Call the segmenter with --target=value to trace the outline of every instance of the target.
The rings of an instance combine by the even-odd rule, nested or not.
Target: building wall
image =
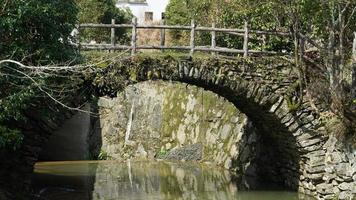
[[[120,8],[130,8],[134,16],[138,17],[138,23],[142,25],[145,21],[145,12],[153,12],[153,21],[160,21],[162,18],[162,12],[165,12],[165,10],[169,2],[169,0],[147,0],[146,3],[123,3],[119,2],[115,5]]]

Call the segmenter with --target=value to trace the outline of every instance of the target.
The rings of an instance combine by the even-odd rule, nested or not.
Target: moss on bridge
[[[296,71],[290,61],[284,57],[278,56],[269,56],[244,58],[239,56],[233,57],[214,56],[204,53],[198,53],[191,57],[186,54],[169,52],[159,53],[140,53],[132,57],[128,53],[118,52],[111,53],[103,52],[85,52],[83,57],[86,62],[92,64],[98,68],[101,72],[96,74],[93,78],[93,83],[98,93],[111,96],[117,95],[109,92],[116,92],[123,89],[127,85],[146,80],[153,80],[157,79],[170,80],[178,80],[182,73],[192,74],[195,79],[212,79],[209,81],[217,82],[232,79],[237,79],[242,77],[246,79],[253,79],[257,82],[268,82],[268,84],[282,85],[289,81],[294,81],[296,77]],[[209,74],[198,73],[204,71]],[[242,76],[236,76],[236,73]],[[195,68],[193,72],[191,68]],[[190,70],[189,72],[183,70]]]

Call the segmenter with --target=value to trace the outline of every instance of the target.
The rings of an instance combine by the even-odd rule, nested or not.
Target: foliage
[[[79,8],[79,23],[94,23],[111,24],[111,20],[114,19],[116,23],[121,24],[126,23],[131,23],[133,16],[129,9],[122,9],[115,7],[115,2],[112,0],[75,0]],[[108,42],[110,39],[110,30],[96,29],[86,29],[81,31],[80,35],[83,40],[88,41],[93,40],[97,42]],[[127,30],[123,29],[116,29],[116,41],[120,42],[124,42],[128,40],[128,34]]]
[[[45,64],[64,62],[76,58],[77,52],[71,43],[72,39],[71,33],[74,28],[77,21],[77,8],[74,0],[29,0],[25,1],[19,0],[0,0],[1,9],[0,10],[0,60],[7,59],[18,60],[27,65],[47,65]],[[19,122],[25,122],[26,118],[24,112],[34,101],[42,98],[43,93],[38,90],[39,86],[44,87],[49,87],[48,83],[52,83],[61,78],[49,80],[49,74],[44,73],[40,75],[40,78],[36,78],[36,71],[22,68],[13,64],[1,64],[0,69],[0,148],[8,147],[12,146],[16,149],[22,140],[23,136],[16,128]],[[55,85],[60,85],[60,82]]]
[[[351,33],[356,30],[356,16],[352,12],[356,5],[353,1],[339,0],[324,1],[320,0],[291,0],[287,1],[277,0],[232,0],[228,1],[220,0],[171,0],[167,8],[166,16],[169,24],[183,24],[188,25],[191,19],[195,20],[197,24],[204,26],[210,26],[214,21],[218,27],[243,28],[244,21],[248,21],[251,29],[290,31],[296,24],[299,31],[304,32],[323,40],[327,39],[330,27],[328,26],[331,17],[334,16],[336,22],[338,17],[337,11],[346,8],[342,16],[344,23],[349,25],[344,29],[348,39],[344,42],[350,44]],[[282,49],[292,50],[290,42],[273,37],[267,38],[268,43],[264,48],[275,50]],[[241,46],[241,38],[229,36],[220,37],[220,45],[224,44],[230,47],[235,46]],[[173,38],[180,39],[185,36],[182,32],[173,32]],[[203,37],[209,37],[208,35],[203,35]],[[208,38],[203,39],[208,42]]]
[[[317,49],[317,55],[312,55],[317,58],[313,63],[305,62],[309,65],[313,65],[317,64],[320,69],[319,73],[323,75],[328,82],[325,82],[327,90],[321,92],[330,93],[332,110],[336,113],[343,115],[346,111],[345,105],[349,105],[352,100],[349,94],[346,95],[347,87],[346,81],[350,82],[351,72],[351,54],[353,34],[356,30],[356,1],[350,0],[286,0],[231,0],[227,1],[223,0],[172,0],[168,6],[167,11],[167,19],[169,24],[188,24],[191,19],[195,20],[198,25],[209,26],[213,21],[219,27],[242,28],[243,22],[248,21],[250,29],[286,31],[292,33],[293,38],[280,39],[277,37],[268,36],[265,38],[255,38],[250,40],[250,47],[256,50],[264,49],[278,51],[285,51],[296,54],[301,51],[299,48],[299,34],[305,35],[313,41],[313,44],[307,43],[306,48]],[[242,48],[242,38],[234,36],[218,36],[217,46],[225,47]],[[173,32],[172,37],[183,43],[189,41],[189,33]],[[204,35],[198,35],[198,41],[205,41],[201,43],[205,45],[210,45],[210,38],[209,33]],[[295,56],[295,61],[302,71],[307,72],[310,70],[301,64],[301,57]],[[306,73],[307,82],[310,74]]]
[[[101,149],[97,159],[100,160],[108,160],[112,159],[111,156],[108,156],[110,155],[106,152],[102,150]]]
[[[17,0],[1,0],[2,9],[0,11],[0,59],[12,57],[10,58],[21,60],[24,58],[27,63],[38,64],[43,64],[49,61],[53,62],[67,60],[74,55],[74,50],[70,43],[71,36],[70,34],[75,25],[76,21],[77,8],[72,0],[54,0],[50,1],[44,0],[29,0],[25,1]]]
[[[168,151],[164,149],[160,149],[160,151],[156,153],[155,158],[159,159],[163,159],[167,156],[168,152]]]
[[[211,26],[212,23],[215,23],[217,27],[232,28],[243,28],[244,22],[246,19],[249,23],[250,29],[277,30],[286,30],[287,22],[287,16],[279,12],[284,10],[279,2],[271,0],[267,1],[261,1],[251,0],[247,1],[243,0],[233,0],[229,1],[219,0],[193,0],[189,1],[171,0],[166,10],[167,22],[170,24],[189,24],[191,19],[194,19],[196,24],[203,26]],[[290,50],[290,43],[285,39],[283,40],[277,37],[268,37],[263,40],[269,41],[267,44],[263,43],[256,39],[252,39],[253,48],[259,50],[257,49],[281,50],[279,49]],[[217,46],[238,48],[242,49],[242,37],[226,34],[218,34],[217,42]],[[181,43],[189,38],[189,33],[180,31],[172,31],[172,37]],[[198,42],[203,45],[209,44],[210,40],[210,33],[205,32],[197,36]]]
[[[15,150],[19,148],[23,140],[23,136],[19,130],[14,129],[10,129],[6,127],[2,126],[0,126],[0,149],[3,148],[11,149]]]

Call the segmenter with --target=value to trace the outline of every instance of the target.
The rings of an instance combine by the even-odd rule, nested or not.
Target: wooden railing
[[[282,37],[291,37],[291,34],[286,32],[268,31],[250,30],[247,21],[244,25],[244,29],[216,28],[214,23],[211,27],[204,27],[196,26],[196,25],[193,19],[190,26],[170,25],[141,25],[137,24],[137,19],[134,17],[131,24],[116,24],[114,19],[111,24],[80,24],[79,30],[90,28],[111,28],[111,40],[110,44],[99,44],[79,43],[80,49],[85,50],[131,50],[131,54],[135,54],[137,50],[144,49],[173,50],[184,50],[189,51],[191,56],[196,51],[210,52],[214,54],[217,52],[224,53],[230,53],[241,54],[245,57],[251,54],[261,54],[270,55],[283,54],[282,52],[264,51],[249,49],[249,39],[255,36],[261,36],[272,35]],[[181,30],[190,31],[190,46],[165,46],[165,30]],[[137,33],[138,29],[158,29],[161,31],[160,38],[160,45],[137,45]],[[219,47],[216,44],[216,33],[219,32],[243,37],[243,49],[238,49]],[[121,45],[115,43],[115,28],[131,28],[132,32],[131,45]],[[197,31],[207,31],[211,33],[211,44],[208,46],[196,46],[195,36]]]

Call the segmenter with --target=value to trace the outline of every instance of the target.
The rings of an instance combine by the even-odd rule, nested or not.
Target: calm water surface
[[[127,162],[123,163],[103,161],[81,161],[79,162],[57,162],[37,163],[35,167],[35,172],[33,178],[33,188],[36,194],[36,199],[41,200],[112,200],[131,199],[129,200],[184,199],[191,200],[198,199],[207,200],[211,199],[222,200],[298,200],[298,194],[291,192],[246,192],[238,191],[236,185],[231,179],[231,174],[227,171],[209,166],[200,164],[182,163],[156,162]]]

